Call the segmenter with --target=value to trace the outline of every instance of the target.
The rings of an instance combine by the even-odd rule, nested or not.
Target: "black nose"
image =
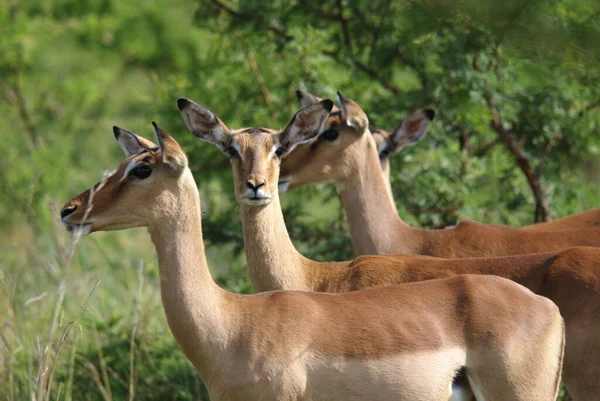
[[[60,213],[61,218],[63,218],[73,213],[77,208],[77,206],[75,205],[70,205],[63,208]]]
[[[265,185],[265,183],[266,182],[262,181],[255,183],[252,181],[248,180],[246,183],[247,187],[251,189],[256,192],[259,188]]]

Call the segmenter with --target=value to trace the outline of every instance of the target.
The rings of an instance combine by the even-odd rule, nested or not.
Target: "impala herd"
[[[555,401],[561,377],[574,401],[600,399],[600,209],[529,227],[516,228],[465,221],[455,227],[441,230],[423,230],[410,227],[397,216],[389,180],[389,156],[423,138],[436,113],[429,109],[410,115],[392,132],[369,128],[369,118],[356,102],[338,94],[339,109],[332,102],[298,90],[298,96],[303,106],[282,130],[259,128],[230,129],[212,110],[181,97],[176,103],[188,128],[198,139],[214,144],[231,159],[235,194],[242,212],[244,244],[250,278],[257,295],[238,295],[219,288],[209,272],[203,241],[200,196],[185,153],[173,137],[153,123],[156,143],[116,126],[113,134],[127,156],[116,171],[98,184],[69,201],[61,211],[62,221],[70,231],[82,233],[147,226],[158,255],[162,300],[171,333],[206,383],[212,400],[398,400],[415,401],[488,400]],[[278,194],[286,190],[316,183],[334,183],[345,210],[356,260],[337,262],[319,262],[308,259],[295,249],[285,225]]]

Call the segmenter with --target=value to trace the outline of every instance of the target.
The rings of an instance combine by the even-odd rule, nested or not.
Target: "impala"
[[[114,173],[97,185],[68,202],[61,211],[62,222],[72,231],[87,233],[146,226],[158,253],[162,302],[170,328],[177,342],[203,378],[213,400],[426,400],[447,401],[452,395],[452,381],[463,373],[478,399],[549,401],[556,397],[563,349],[564,333],[558,308],[550,301],[513,282],[493,276],[465,276],[340,294],[273,292],[251,295],[230,294],[217,286],[208,269],[202,237],[200,198],[184,152],[173,138],[154,124],[158,147],[126,131],[115,127],[115,135],[128,156]],[[308,126],[313,126],[314,107],[299,112],[278,138],[278,145],[284,146]]]
[[[600,391],[600,306],[600,248],[579,247],[550,253],[491,258],[447,259],[416,255],[363,256],[351,261],[320,263],[306,258],[297,251],[289,237],[280,204],[277,188],[279,173],[280,158],[321,129],[321,115],[314,116],[315,126],[304,139],[300,134],[293,142],[288,138],[282,151],[278,131],[262,128],[230,129],[210,110],[189,100],[182,99],[178,103],[188,128],[200,139],[216,144],[232,161],[235,195],[241,207],[244,236],[244,245],[249,273],[255,291],[290,290],[333,292],[353,291],[376,286],[405,283],[455,276],[461,274],[491,274],[510,279],[555,302],[565,320],[566,334],[566,347],[563,378],[574,400],[595,400]]]
[[[387,190],[393,203],[393,198],[390,183],[390,157],[406,147],[414,144],[424,137],[429,127],[429,122],[435,117],[435,112],[429,108],[420,112],[414,113],[406,117],[395,130],[391,131],[371,127],[371,132],[374,138]],[[590,210],[551,221],[522,227],[529,230],[540,231],[551,231],[569,229],[600,228],[600,208],[595,208]],[[306,92],[298,90],[296,94],[304,107],[318,102],[320,98]],[[289,182],[280,183],[283,191],[287,190]],[[336,136],[333,132],[329,132],[330,141]],[[319,178],[315,177],[313,182],[320,182]]]
[[[398,127],[392,132],[378,128],[370,127],[379,157],[380,163],[388,193],[393,203],[393,198],[390,180],[390,157],[398,153],[401,149],[415,144],[425,136],[431,122],[435,116],[434,110],[426,109],[420,112],[414,113],[406,117]],[[321,98],[304,91],[298,90],[296,93],[299,100],[304,107],[314,104],[322,100]],[[334,130],[330,130],[327,136],[321,135],[320,138],[325,141],[335,141],[339,134]],[[342,112],[335,106],[331,113],[338,114]],[[283,182],[283,190],[288,189]]]
[[[600,228],[588,229],[540,232],[496,225],[487,225],[470,221],[464,221],[456,227],[442,230],[423,230],[411,227],[400,219],[391,198],[382,194],[387,192],[386,183],[382,174],[376,146],[368,127],[368,118],[362,109],[353,101],[338,94],[341,109],[339,113],[332,113],[324,126],[322,135],[329,135],[330,139],[300,145],[282,160],[280,179],[280,188],[292,188],[315,183],[334,183],[344,206],[353,245],[357,254],[390,254],[407,253],[446,257],[501,256],[516,254],[546,252],[580,245],[591,246],[600,246]],[[423,118],[429,118],[428,112],[423,112]]]

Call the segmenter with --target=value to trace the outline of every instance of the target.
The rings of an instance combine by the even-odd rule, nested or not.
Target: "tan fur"
[[[426,400],[445,401],[449,399],[452,377],[463,366],[472,384],[486,399],[548,401],[556,398],[563,338],[562,320],[554,303],[508,280],[489,276],[464,276],[341,294],[274,292],[248,296],[227,293],[216,285],[209,273],[202,238],[200,198],[183,151],[174,147],[176,141],[157,128],[162,150],[129,157],[97,192],[93,200],[89,190],[68,202],[60,213],[68,228],[88,224],[90,231],[147,226],[158,253],[162,298],[168,322],[175,338],[206,383],[212,400]],[[148,164],[153,171],[149,177],[141,180],[120,175],[131,162]],[[84,221],[84,205],[94,204]]]
[[[336,185],[345,209],[354,248],[357,254],[382,254],[413,253],[447,257],[497,256],[553,251],[573,246],[600,246],[600,229],[571,230],[567,232],[527,230],[466,221],[454,228],[441,230],[422,230],[410,227],[400,219],[389,196],[381,196],[388,190],[382,175],[375,141],[367,128],[361,131],[347,125],[341,115],[331,115],[327,121],[324,129],[336,128],[340,134],[335,142],[327,143],[318,141],[313,144],[300,145],[282,160],[280,180],[290,182],[289,188],[318,183],[332,183]],[[352,105],[351,111],[363,115],[363,111],[351,100],[347,99]]]
[[[549,222],[542,223],[524,226],[521,228],[537,231],[553,231],[579,229],[592,228],[596,228],[600,227],[600,208],[595,208],[590,210],[553,220]],[[390,177],[391,172],[390,157],[403,148],[399,148],[387,155],[379,154],[380,164],[387,190],[393,202],[393,197],[391,188]],[[371,132],[375,141],[378,150],[383,148],[391,135],[391,132],[378,128],[371,128]]]
[[[593,228],[600,227],[600,208],[595,208],[572,215],[564,217],[548,222],[524,226],[525,229],[536,231],[553,231],[574,229]]]
[[[590,210],[544,223],[530,225],[522,227],[529,230],[540,231],[553,231],[571,229],[600,228],[600,208],[595,208]],[[390,158],[405,147],[407,143],[401,144],[395,143],[392,139],[393,133],[383,129],[371,127],[371,132],[375,141],[378,152],[380,164],[386,186],[390,199],[393,204],[393,199],[390,181]],[[306,92],[301,91],[297,91],[299,98],[304,106],[310,105],[322,99]],[[414,132],[418,125],[419,119],[414,119],[414,116],[419,117],[419,113],[406,117],[409,121],[408,127],[408,132]],[[413,144],[422,138],[413,139]],[[401,123],[395,132],[401,127]],[[316,176],[314,180],[320,180]],[[332,164],[336,162],[333,159]]]
[[[558,305],[566,322],[567,342],[565,380],[571,393],[579,396],[574,400],[589,400],[594,398],[598,390],[596,383],[600,373],[600,291],[600,248],[579,247],[548,253],[489,258],[445,259],[418,255],[362,256],[352,261],[321,263],[306,258],[297,251],[288,235],[276,188],[279,175],[279,158],[269,158],[267,150],[272,148],[277,141],[277,131],[263,129],[263,134],[247,134],[248,129],[230,131],[230,140],[242,152],[242,158],[231,158],[236,196],[241,206],[244,232],[244,244],[249,272],[255,291],[284,290],[303,290],[335,293],[359,290],[372,287],[444,278],[462,274],[489,274],[511,279],[552,300]],[[244,184],[249,177],[265,183],[270,199],[269,204],[257,206],[245,204],[241,196],[247,189]],[[571,341],[575,342],[575,332],[582,347],[571,347]]]

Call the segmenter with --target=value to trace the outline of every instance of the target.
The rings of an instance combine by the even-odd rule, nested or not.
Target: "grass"
[[[2,268],[0,272],[0,346],[0,400],[58,400],[207,400],[206,392],[198,375],[176,345],[167,327],[162,309],[154,250],[144,230],[130,230],[127,234],[99,233],[80,242],[80,236],[67,234],[56,218],[50,228],[31,222],[19,225],[2,234]],[[57,206],[41,213],[57,216]],[[32,209],[31,215],[40,214]]]

